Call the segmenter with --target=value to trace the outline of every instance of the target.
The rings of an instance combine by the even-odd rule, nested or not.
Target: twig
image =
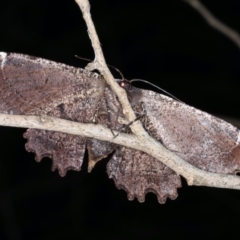
[[[118,84],[113,77],[106,64],[100,44],[100,42],[93,23],[90,12],[90,5],[88,0],[76,0],[76,2],[80,8],[81,10],[88,29],[88,34],[90,38],[95,55],[95,59],[93,63],[89,64],[88,65],[87,69],[91,70],[96,69],[98,69],[105,79],[110,86],[111,88],[118,97],[121,104],[123,108],[123,112],[128,121],[134,121],[136,118],[134,111],[132,109],[127,97],[126,93]],[[147,140],[146,139],[148,135],[144,130],[142,126],[139,122],[133,122],[135,123],[131,125],[131,129],[134,134],[143,140]]]
[[[210,173],[197,168],[183,160],[172,152],[166,149],[158,142],[151,138],[143,144],[139,138],[133,135],[120,133],[118,137],[113,139],[111,130],[100,125],[92,124],[84,124],[47,116],[30,116],[18,115],[0,114],[0,124],[3,126],[7,126],[28,128],[41,129],[60,132],[94,138],[101,140],[108,141],[121,145],[143,151],[158,159],[176,172],[184,177],[187,181],[188,185],[205,186],[234,189],[240,189],[240,179],[238,176],[223,174]]]
[[[130,146],[148,153],[156,158],[165,164],[179,174],[186,178],[189,185],[200,185],[220,187],[226,187],[227,184],[229,188],[239,188],[240,184],[240,178],[235,176],[218,174],[214,174],[206,172],[194,167],[178,157],[178,156],[164,148],[160,143],[156,141],[147,134],[144,130],[142,126],[139,121],[135,121],[136,117],[127,98],[125,91],[119,87],[110,72],[106,64],[95,28],[91,18],[90,11],[90,5],[88,0],[76,0],[81,10],[88,29],[88,33],[91,40],[92,44],[95,54],[95,58],[94,62],[91,67],[99,70],[113,90],[118,97],[122,105],[125,116],[129,122],[133,122],[130,127],[133,133],[137,138],[137,145],[133,147],[133,145],[127,145],[128,147]],[[124,142],[120,141],[119,144],[124,145]],[[117,141],[121,138],[115,138],[114,141]]]
[[[230,39],[240,48],[240,36],[237,32],[226,25],[216,18],[202,3],[197,0],[183,0],[197,10],[209,24],[211,26],[223,34]]]
[[[172,152],[163,147],[159,142],[149,136],[138,121],[130,125],[133,135],[120,133],[118,137],[113,139],[112,131],[100,125],[78,123],[47,116],[31,116],[0,114],[0,125],[5,126],[23,127],[26,128],[42,129],[61,132],[89,137],[112,142],[118,144],[135,149],[143,151],[154,157],[172,169],[178,174],[183,176],[187,181],[189,185],[207,186],[223,188],[240,189],[240,178],[234,175],[222,174],[218,174],[206,172],[195,167],[182,159]],[[90,7],[87,0],[76,0],[82,11],[83,15],[88,27],[88,31],[95,53],[95,60],[92,65],[101,72],[118,97],[123,107],[125,116],[129,122],[134,121],[136,117],[128,101],[125,91],[118,86],[107,67],[103,55],[95,29],[90,16]]]

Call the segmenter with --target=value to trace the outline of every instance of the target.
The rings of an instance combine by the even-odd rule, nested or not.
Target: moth
[[[106,83],[101,75],[82,69],[43,59],[20,54],[0,52],[0,112],[7,114],[30,115],[47,115],[82,123],[92,123],[101,124],[113,130],[119,131],[124,128],[118,121],[118,117],[123,117],[122,109],[117,97]],[[199,110],[166,96],[147,90],[139,89],[128,84],[122,84],[126,91],[129,100],[133,108],[139,115],[144,115],[140,119],[148,134],[160,142],[168,149],[198,168],[214,173],[235,174],[240,170],[240,137],[239,130],[230,124],[205,112]],[[26,150],[30,152],[34,152],[36,161],[40,161],[44,157],[52,158],[52,170],[58,169],[60,175],[64,176],[68,170],[80,171],[86,149],[89,154],[89,172],[97,162],[114,152],[107,166],[107,173],[114,181],[117,188],[127,191],[129,201],[136,198],[142,203],[145,199],[145,195],[149,192],[156,193],[159,203],[164,203],[167,198],[173,199],[177,198],[177,188],[181,187],[181,181],[180,176],[168,167],[146,153],[136,150],[100,140],[51,131],[32,129],[28,129],[23,136],[27,139]]]

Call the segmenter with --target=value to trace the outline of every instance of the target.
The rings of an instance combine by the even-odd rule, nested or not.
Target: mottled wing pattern
[[[105,82],[99,75],[91,72],[42,59],[19,54],[11,54],[1,53],[0,58],[1,67],[0,76],[0,112],[9,114],[40,115],[47,115],[84,123],[97,121],[96,116],[99,106],[100,100],[103,98],[105,89]],[[64,176],[69,169],[80,170],[86,146],[86,139],[82,137],[56,132],[30,129],[23,136],[29,140],[26,145],[26,149],[36,153],[36,160],[39,161],[44,157],[49,157],[53,159],[52,169],[58,169],[61,176]]]
[[[12,54],[0,53],[0,112],[10,114],[37,115],[47,115],[84,123],[97,123],[108,127],[113,130],[122,130],[122,125],[118,123],[118,118],[123,116],[120,104],[114,93],[105,83],[104,79],[95,73],[42,59],[19,54]],[[195,166],[207,171],[213,172],[234,174],[240,170],[240,141],[239,130],[230,124],[199,110],[165,96],[150,91],[138,89],[127,84],[125,88],[130,102],[137,115],[142,116],[141,120],[148,133],[167,148]],[[156,193],[159,203],[164,203],[167,198],[173,199],[177,198],[177,188],[181,187],[180,176],[156,159],[143,152],[120,146],[108,142],[51,131],[29,129],[23,136],[28,139],[26,146],[27,151],[35,152],[37,162],[44,157],[53,158],[52,170],[58,169],[61,176],[65,175],[68,170],[80,170],[86,147],[89,152],[89,172],[96,163],[114,150],[116,150],[107,166],[107,170],[109,177],[114,179],[116,186],[127,191],[129,200],[136,198],[142,203],[145,199],[145,195],[149,192]]]
[[[124,147],[119,146],[107,166],[107,170],[109,177],[113,179],[118,189],[124,189],[128,194],[128,199],[132,201],[135,197],[141,202],[145,202],[145,196],[148,192],[152,192],[156,194],[158,199],[159,203],[165,203],[167,198],[174,199],[178,196],[177,192],[177,188],[181,187],[181,180],[179,175],[158,160],[143,152],[136,150]],[[142,90],[131,86],[127,84],[126,88],[129,100],[135,111],[139,116],[143,115],[144,113],[142,106],[143,105],[142,98]],[[145,117],[140,118],[145,120]]]
[[[133,108],[138,115],[144,115],[141,120],[145,128],[151,136],[163,144],[168,149],[174,152],[179,156],[197,167],[210,172],[229,174],[236,174],[240,169],[240,138],[239,130],[230,124],[222,120],[211,115],[168,97],[151,91],[142,90],[126,84],[125,88],[127,92],[129,100]],[[146,192],[153,192],[157,195],[159,203],[164,203],[167,197],[173,199],[177,197],[177,188],[181,186],[180,177],[174,172],[162,163],[145,153],[120,146],[108,164],[107,168],[109,177],[114,179],[116,186],[127,191],[129,200],[137,197],[140,202],[144,201]]]
[[[240,170],[240,147],[239,143],[240,137],[239,130],[230,124],[218,118],[180,102],[174,100],[166,96],[151,91],[141,90],[141,96],[137,105],[135,104],[134,108],[142,109],[146,116],[143,122],[146,129],[155,139],[163,143],[164,146],[195,166],[209,172],[229,174],[234,174]]]
[[[173,171],[165,165],[149,155],[143,152],[124,147],[119,147],[116,151],[112,158],[109,162],[107,166],[107,171],[110,178],[113,178],[117,188],[125,190],[128,194],[128,199],[132,201],[135,197],[141,202],[145,202],[145,196],[148,192],[152,192],[156,194],[158,199],[159,203],[165,203],[167,198],[174,199],[177,197],[177,188],[181,187],[181,180],[179,176]]]
[[[65,176],[68,170],[80,171],[83,159],[85,153],[86,139],[82,137],[58,132],[48,131],[42,130],[28,129],[24,134],[24,136],[28,141],[25,146],[27,151],[36,153],[35,160],[39,163],[43,157],[49,157],[52,161],[52,168],[51,166],[52,171],[57,169],[61,177]]]
[[[97,117],[98,115],[97,122],[99,124],[100,124],[104,125],[112,130],[116,130],[119,131],[122,127],[122,126],[118,121],[118,117],[123,117],[123,116],[120,104],[116,96],[107,85],[104,92],[104,96],[105,97],[100,100],[101,102],[100,106],[101,106],[98,110]],[[97,162],[103,158],[108,156],[116,147],[116,145],[110,142],[102,141],[95,139],[88,139],[88,142],[87,147],[89,156],[88,171],[90,172]]]

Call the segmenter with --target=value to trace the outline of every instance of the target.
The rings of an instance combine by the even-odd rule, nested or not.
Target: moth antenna
[[[121,71],[117,68],[109,64],[106,65],[112,68],[116,71],[118,72],[122,79],[123,81],[124,79],[124,77]],[[91,62],[93,60],[86,58],[80,57],[77,55],[75,55],[76,58]]]
[[[142,82],[148,83],[148,84],[153,86],[154,87],[167,94],[176,100],[183,103],[183,101],[182,101],[176,97],[165,90],[154,84],[146,80],[138,79],[132,79],[131,81],[130,79],[130,83],[139,81]]]
[[[77,55],[74,55],[76,58],[90,62],[91,61],[93,60],[90,59],[81,57]]]
[[[121,71],[117,68],[109,64],[107,64],[108,66],[114,69],[116,70],[114,71],[117,71],[121,77],[123,81],[124,79],[124,77]]]

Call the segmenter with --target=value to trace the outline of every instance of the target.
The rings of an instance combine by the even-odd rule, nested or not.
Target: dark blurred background
[[[192,239],[196,237],[218,239],[233,239],[238,233],[240,210],[240,191],[198,187],[187,187],[185,181],[179,192],[179,196],[175,201],[167,200],[166,204],[160,206],[154,194],[147,194],[145,203],[140,203],[135,200],[131,202],[127,200],[127,194],[122,190],[118,190],[106,174],[107,159],[98,163],[91,174],[87,174],[87,165],[85,160],[81,172],[70,172],[63,179],[55,172],[51,172],[51,160],[45,159],[39,164],[34,161],[34,154],[26,152],[24,146],[25,141],[22,137],[24,129],[0,127],[0,240],[92,239],[170,239],[174,238]],[[138,78],[145,79],[158,85],[190,105],[218,116],[222,116],[227,119],[235,119],[237,125],[240,118],[239,92],[240,88],[240,49],[226,37],[210,27],[196,11],[181,0],[137,0],[91,0],[92,14],[100,39],[107,62],[120,69],[127,79]],[[79,67],[84,67],[86,62],[75,58],[74,55],[94,59],[93,53],[81,12],[73,0],[0,0],[0,51],[15,52],[37,56]],[[240,32],[240,1],[207,0],[203,2],[213,14],[229,26]],[[139,87],[153,89],[145,84],[135,83]],[[121,77],[114,72],[116,79]]]

